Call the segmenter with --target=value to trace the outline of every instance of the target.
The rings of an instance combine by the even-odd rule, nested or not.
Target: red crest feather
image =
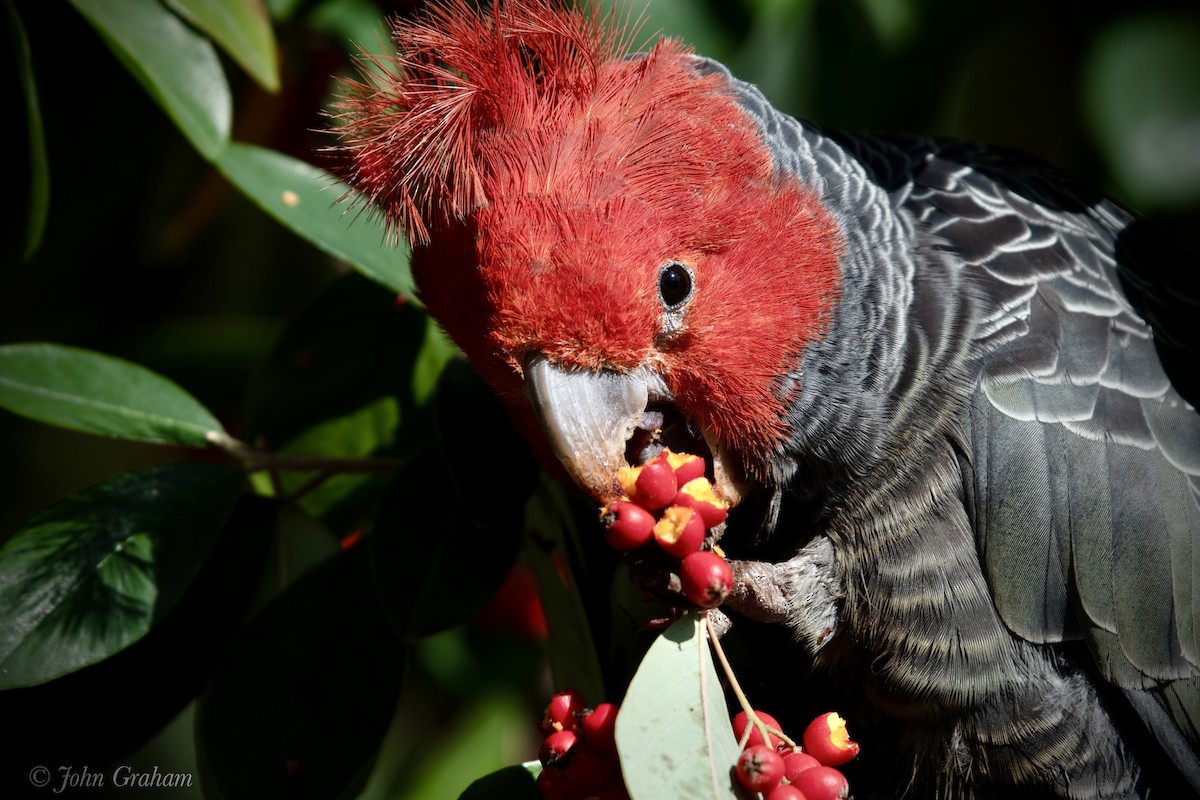
[[[349,95],[334,107],[344,148],[354,156],[350,180],[412,243],[428,243],[430,228],[445,220],[460,219],[488,202],[483,173],[490,167],[479,160],[480,143],[493,130],[528,130],[577,113],[601,91],[601,64],[622,55],[628,44],[628,28],[618,19],[603,20],[595,7],[587,11],[570,10],[551,0],[518,0],[494,3],[491,13],[482,13],[467,0],[443,0],[428,7],[420,19],[394,22],[393,33],[399,54],[395,57],[368,56],[363,60],[362,81],[348,81]]]

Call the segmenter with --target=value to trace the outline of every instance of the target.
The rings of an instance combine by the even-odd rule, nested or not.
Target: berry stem
[[[764,742],[771,742],[770,735],[775,735],[784,741],[789,747],[795,747],[797,743],[781,731],[766,725],[754,710],[740,685],[721,645],[707,611],[702,612],[708,633],[708,639],[726,677],[730,687],[751,724],[758,728]],[[750,729],[749,725],[743,737],[748,737]],[[745,741],[738,744],[744,747]]]

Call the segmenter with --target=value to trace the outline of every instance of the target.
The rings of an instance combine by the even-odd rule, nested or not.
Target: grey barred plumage
[[[792,434],[778,460],[775,488],[817,505],[815,529],[796,530],[775,499],[767,523],[775,537],[812,542],[775,572],[802,610],[788,616],[798,636],[832,674],[844,659],[869,657],[876,706],[908,725],[906,764],[891,789],[919,797],[1034,796],[1090,798],[1199,793],[1200,615],[1194,590],[1200,570],[1200,417],[1172,386],[1155,351],[1153,332],[1123,293],[1120,273],[1138,271],[1137,253],[1118,244],[1135,217],[1108,200],[1089,197],[1039,165],[979,147],[920,139],[859,138],[835,134],[776,112],[754,87],[736,80],[717,63],[698,58],[697,69],[723,75],[770,147],[780,178],[798,180],[816,190],[844,233],[842,300],[823,340],[813,345],[781,390],[799,389],[787,417]],[[1156,745],[1179,770],[1163,769]],[[836,615],[836,634],[820,635]]]

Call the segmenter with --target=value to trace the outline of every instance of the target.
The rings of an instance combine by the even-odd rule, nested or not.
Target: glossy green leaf
[[[697,615],[689,615],[675,622],[654,641],[631,681],[617,718],[616,740],[625,782],[633,800],[723,800],[749,797],[734,778],[734,765],[740,752],[730,724],[730,716],[714,665],[702,619]]]
[[[176,607],[143,638],[103,661],[41,685],[0,692],[0,718],[22,734],[6,743],[7,763],[43,764],[51,754],[65,764],[108,764],[126,758],[182,711],[209,681],[220,655],[231,641],[255,595],[264,568],[275,527],[276,504],[246,495],[240,498],[203,566]]]
[[[402,247],[389,244],[387,232],[378,218],[343,200],[350,188],[326,172],[301,161],[271,150],[240,143],[232,143],[215,163],[226,177],[265,211],[295,233],[331,255],[396,293],[408,295],[413,291],[407,255]]]
[[[100,32],[114,52],[205,158],[214,159],[224,150],[229,141],[232,116],[231,94],[216,51],[210,42],[156,0],[71,0],[72,5]]]
[[[331,559],[292,585],[263,611],[239,635],[202,699],[197,725],[202,757],[226,800],[271,800],[275,798],[329,800],[360,779],[376,752],[394,714],[404,672],[404,651],[385,624],[366,573],[365,548],[356,547]]]
[[[24,26],[12,0],[5,0],[5,10],[11,35],[12,49],[15,58],[23,96],[26,116],[26,134],[28,139],[29,191],[27,208],[26,231],[22,258],[27,261],[36,253],[42,241],[49,212],[50,194],[50,174],[41,113],[29,42]]]
[[[49,424],[83,432],[145,442],[200,447],[206,446],[209,434],[223,431],[219,422],[195,398],[169,380],[138,365],[93,351],[49,343],[23,343],[0,346],[0,407]]]
[[[267,9],[262,0],[166,0],[169,7],[216,42],[265,89],[273,92],[279,89],[279,68],[275,39]]]
[[[206,464],[169,464],[123,474],[61,501],[35,517],[0,549],[0,688],[38,684],[102,660],[140,639],[172,610],[204,563],[245,481],[240,472]]]

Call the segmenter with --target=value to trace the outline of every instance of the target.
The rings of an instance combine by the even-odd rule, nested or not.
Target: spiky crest
[[[491,170],[481,146],[494,131],[528,131],[579,114],[603,91],[601,65],[623,54],[633,35],[627,19],[614,14],[606,23],[596,5],[584,11],[565,9],[555,0],[495,0],[489,13],[482,13],[467,0],[445,0],[430,5],[420,18],[393,22],[397,56],[364,56],[361,81],[347,81],[349,93],[334,109],[344,147],[353,155],[351,180],[410,242],[427,244],[431,229],[441,221],[459,219],[488,203],[485,173]]]

